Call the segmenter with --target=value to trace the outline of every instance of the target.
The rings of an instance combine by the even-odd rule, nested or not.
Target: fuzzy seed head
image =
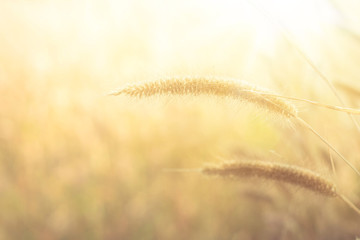
[[[272,162],[256,161],[235,161],[233,162],[225,162],[220,165],[207,166],[202,169],[202,173],[208,175],[213,175],[222,177],[241,178],[254,177],[288,183],[305,188],[325,196],[332,197],[338,196],[335,184],[322,177],[318,174],[307,169],[295,166]]]
[[[265,94],[270,92],[250,84],[243,81],[213,77],[178,77],[166,78],[158,81],[132,84],[127,86],[112,94],[113,95],[118,95],[123,94],[135,97],[147,97],[157,95],[205,95],[221,97],[228,97],[251,103],[261,107],[266,110],[279,114],[288,118],[297,117],[297,111],[296,107],[285,100],[275,96],[262,95],[261,93]]]

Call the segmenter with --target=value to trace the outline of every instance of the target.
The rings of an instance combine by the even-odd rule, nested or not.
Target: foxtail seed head
[[[205,95],[221,97],[229,97],[251,103],[261,107],[266,110],[279,114],[288,118],[297,117],[297,111],[296,107],[285,100],[275,96],[263,95],[260,93],[270,93],[270,92],[245,82],[236,80],[213,77],[194,77],[173,77],[151,82],[137,83],[129,85],[111,94],[114,95],[118,95],[123,94],[136,97],[145,97],[157,95]]]
[[[213,175],[223,177],[235,178],[235,179],[239,178],[254,177],[288,183],[305,188],[325,196],[332,197],[338,196],[335,184],[322,177],[318,174],[307,169],[285,164],[261,161],[234,161],[230,162],[225,162],[219,165],[207,166],[202,169],[202,173],[208,175]]]

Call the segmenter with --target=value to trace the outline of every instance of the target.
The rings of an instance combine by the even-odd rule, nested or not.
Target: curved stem
[[[339,197],[351,208],[360,215],[360,209],[356,206],[355,205],[355,204],[351,202],[348,198],[341,194],[338,194]]]
[[[305,121],[302,119],[298,117],[297,116],[297,120],[304,126],[312,132],[317,136],[333,151],[351,168],[360,176],[360,173],[347,159],[339,152],[325,139],[315,130]]]
[[[326,104],[320,103],[315,101],[299,98],[286,96],[275,94],[270,93],[262,92],[251,90],[239,90],[241,91],[245,91],[254,92],[262,95],[276,97],[292,100],[304,102],[314,105],[326,108],[333,110],[344,112],[351,114],[353,114],[360,115],[360,109],[358,109],[343,107]]]

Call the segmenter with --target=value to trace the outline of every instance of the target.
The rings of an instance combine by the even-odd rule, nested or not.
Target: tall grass
[[[151,1],[58,1],[5,1],[0,2],[0,239],[174,239],[353,239],[360,235],[359,216],[335,197],[327,198],[281,181],[248,177],[235,181],[225,181],[196,174],[164,174],[163,168],[190,169],[219,158],[240,160],[256,158],[308,169],[337,186],[336,192],[349,197],[356,207],[360,206],[359,178],[344,163],[304,127],[292,115],[300,117],[358,168],[360,138],[345,115],[319,108],[315,105],[284,97],[310,99],[314,102],[337,106],[337,99],[304,60],[298,57],[295,49],[262,21],[257,11],[240,1]],[[356,88],[360,71],[357,65],[360,55],[358,42],[328,25],[328,33],[305,34],[294,40],[330,80],[346,84],[347,88],[336,85],[344,99],[350,99],[352,108],[359,107],[357,93],[348,90]],[[151,86],[151,80],[138,85],[137,81],[154,79],[157,85],[174,78],[157,79],[163,76],[184,76],[211,79],[215,82],[210,88],[195,81],[197,97],[180,89],[167,89],[162,84],[162,93],[154,91],[155,95],[167,96],[157,104],[156,97],[138,101],[139,95],[132,97],[106,97],[103,93],[120,86],[131,87]],[[230,89],[240,85],[242,89],[227,96],[218,88],[222,84]],[[334,155],[337,178],[332,175],[329,160]],[[358,18],[356,7],[352,7],[352,21]],[[234,76],[245,79],[247,83],[230,78]],[[347,111],[355,114],[358,110],[345,107]],[[177,97],[170,93],[177,90]]]
[[[298,112],[295,106],[284,100],[281,96],[267,92],[269,90],[264,90],[259,87],[249,84],[243,81],[237,81],[214,77],[193,77],[176,77],[158,81],[148,82],[129,85],[110,94],[115,96],[123,94],[135,97],[147,97],[155,95],[197,95],[204,94],[210,96],[230,97],[238,100],[247,102],[259,106],[269,112],[275,113],[283,117],[296,120],[302,125],[312,132],[333,151],[351,168],[360,176],[360,172],[356,169],[354,165],[350,162],[333,146],[304,120],[298,116]],[[336,108],[336,110],[342,109],[348,113],[344,108]],[[335,166],[332,162],[331,166]],[[302,101],[309,102],[307,100]]]

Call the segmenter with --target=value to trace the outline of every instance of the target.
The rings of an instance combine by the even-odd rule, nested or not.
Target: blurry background
[[[340,105],[329,88],[295,50],[294,45],[302,50],[331,81],[335,82],[339,93],[350,107],[359,107],[360,73],[360,3],[355,0],[229,1],[140,1],[95,0],[91,1],[1,0],[0,8],[0,239],[353,239],[360,234],[360,218],[339,199],[327,199],[296,187],[255,180],[236,182],[204,177],[196,173],[172,173],[163,171],[168,168],[197,168],[207,162],[217,162],[227,159],[260,159],[286,162],[311,169],[336,182],[340,190],[360,207],[360,179],[334,155],[339,178],[332,176],[329,164],[329,150],[313,135],[299,126],[271,116],[260,110],[233,102],[201,98],[140,100],[106,96],[113,90],[135,81],[152,81],[164,76],[205,75],[239,78],[286,95],[310,99],[330,104]],[[359,150],[360,135],[347,115],[296,103],[301,115],[355,165],[360,168]]]

